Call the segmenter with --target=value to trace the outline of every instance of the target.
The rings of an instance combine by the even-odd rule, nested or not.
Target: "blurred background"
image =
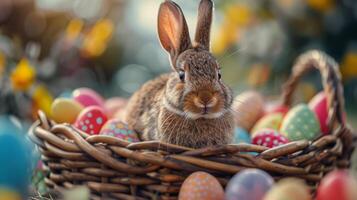
[[[156,19],[160,0],[142,0],[138,1],[116,0],[0,0],[0,113],[14,115],[28,126],[35,118],[35,113],[39,109],[49,112],[50,104],[54,98],[79,87],[91,87],[106,97],[120,96],[128,97],[144,83],[162,73],[170,71],[168,56],[160,46],[156,32]],[[357,0],[269,0],[261,1],[239,0],[215,0],[216,7],[212,31],[212,50],[222,67],[223,79],[234,89],[235,95],[247,89],[255,89],[272,99],[278,98],[281,91],[281,86],[288,78],[294,59],[303,52],[309,49],[321,49],[336,59],[342,72],[348,118],[351,124],[356,128],[357,122],[357,41]],[[316,72],[312,72],[301,81],[296,96],[297,101],[307,101],[321,89],[320,75]],[[196,23],[198,0],[192,1],[177,0],[187,19],[192,37]]]
[[[6,124],[14,124],[26,132],[35,119],[37,110],[41,109],[49,115],[52,101],[59,96],[63,97],[71,94],[72,90],[81,87],[93,88],[106,98],[118,96],[127,98],[144,83],[162,73],[170,71],[168,56],[161,47],[157,37],[156,25],[158,8],[162,0],[38,0],[0,0],[0,127],[6,130]],[[288,79],[295,58],[300,54],[310,49],[320,49],[332,56],[339,63],[342,74],[348,122],[357,130],[357,57],[357,0],[266,0],[262,1],[240,0],[215,0],[215,12],[211,37],[213,52],[221,65],[223,80],[233,88],[235,95],[247,90],[258,90],[270,100],[279,99],[282,84]],[[307,102],[322,89],[320,75],[317,71],[307,74],[300,83],[294,99],[298,102]],[[199,0],[175,0],[181,7],[186,17],[192,37],[195,31],[197,10]],[[32,184],[42,193],[45,189],[42,172],[38,171],[33,175]],[[4,162],[9,162],[16,149],[6,157]],[[23,165],[15,164],[20,168],[12,171],[23,171]],[[39,159],[39,153],[29,152]]]

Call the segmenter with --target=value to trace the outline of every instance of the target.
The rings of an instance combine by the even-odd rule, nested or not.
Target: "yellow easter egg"
[[[243,128],[248,131],[252,128],[259,118],[263,115],[264,111],[264,100],[262,96],[258,92],[254,91],[246,91],[248,92],[244,92],[234,98],[233,108],[235,116],[236,125]]]
[[[71,99],[63,98],[57,98],[53,103],[51,107],[52,118],[58,123],[74,123],[79,113],[83,110],[83,106],[79,103]]]
[[[272,113],[267,115],[266,115],[257,121],[253,128],[252,128],[251,132],[254,136],[254,133],[262,129],[267,128],[273,129],[275,130],[279,130],[281,124],[283,120],[284,115],[281,113]]]
[[[304,181],[299,179],[293,178],[285,178],[287,179],[283,179],[276,184],[268,191],[263,200],[312,200],[312,199],[309,188],[308,187],[304,182]]]
[[[0,200],[20,200],[22,199],[20,195],[20,194],[17,193],[13,191],[8,189],[0,188]]]

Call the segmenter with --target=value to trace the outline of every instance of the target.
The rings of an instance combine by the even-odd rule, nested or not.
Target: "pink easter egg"
[[[320,124],[320,128],[323,134],[327,134],[329,133],[328,122],[328,113],[327,102],[327,98],[324,92],[324,90],[313,97],[308,104],[310,109],[313,110],[316,115],[318,119]]]
[[[85,107],[91,106],[95,106],[104,107],[104,100],[98,93],[93,90],[89,88],[79,88],[73,91],[73,96],[74,100],[78,102],[84,106]]]
[[[106,122],[107,121],[107,117],[104,113],[104,111],[101,107],[97,106],[90,106],[81,111],[81,112],[77,118],[76,122],[75,122],[74,126],[82,131],[87,133],[91,135],[99,134],[100,131],[102,127]]]
[[[104,107],[109,118],[113,118],[118,111],[124,109],[128,101],[127,99],[119,97],[114,97],[105,101],[104,106]]]
[[[254,136],[252,139],[252,143],[256,145],[259,145],[271,148],[275,147],[288,143],[289,141],[286,137],[280,134],[279,133],[278,131],[271,129],[262,129],[260,130],[259,130],[253,134]]]

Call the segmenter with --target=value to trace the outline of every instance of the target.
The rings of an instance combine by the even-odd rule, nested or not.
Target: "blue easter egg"
[[[1,115],[0,118],[0,133],[5,132],[11,132],[19,134],[22,130],[22,126],[20,121],[16,118],[12,116],[8,115]]]
[[[258,169],[247,169],[237,173],[229,182],[226,188],[226,200],[261,200],[264,196],[267,191],[271,188],[274,183],[273,179],[270,175],[263,171]]]
[[[234,133],[234,139],[233,143],[236,144],[242,143],[246,143],[250,144],[251,142],[251,138],[249,134],[245,129],[238,127],[236,127]]]
[[[0,116],[0,128],[1,126],[0,135],[0,187],[10,188],[11,189],[21,193],[24,195],[27,193],[28,185],[29,185],[33,167],[31,163],[32,157],[32,151],[30,143],[23,131],[10,117],[6,116]]]

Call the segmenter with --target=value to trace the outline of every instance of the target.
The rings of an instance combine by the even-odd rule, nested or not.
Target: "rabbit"
[[[158,36],[162,47],[169,55],[170,62],[173,72],[159,76],[159,77],[146,83],[137,91],[133,95],[130,99],[126,108],[125,120],[133,129],[139,133],[140,140],[156,140],[167,143],[193,148],[200,148],[215,145],[224,145],[232,142],[234,127],[234,116],[231,107],[233,100],[233,96],[232,91],[221,79],[220,67],[217,61],[210,52],[210,29],[212,21],[213,3],[211,0],[201,0],[198,11],[198,19],[194,41],[192,43],[190,38],[187,24],[181,9],[177,4],[170,0],[166,0],[165,2],[161,3],[158,14]]]

